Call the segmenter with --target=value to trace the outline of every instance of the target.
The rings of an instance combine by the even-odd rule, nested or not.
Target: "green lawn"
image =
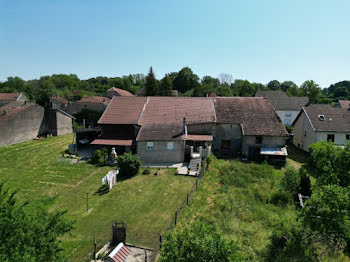
[[[0,179],[7,181],[7,185],[13,189],[19,189],[18,198],[23,201],[28,200],[34,203],[42,203],[52,210],[68,210],[67,218],[77,221],[71,236],[66,236],[62,240],[71,261],[83,261],[88,259],[93,249],[93,239],[95,234],[100,247],[111,238],[111,226],[112,220],[124,221],[127,225],[127,240],[132,243],[145,246],[155,246],[159,237],[158,234],[162,233],[170,222],[176,209],[185,201],[186,194],[192,187],[195,181],[192,177],[174,176],[175,169],[162,169],[157,177],[152,174],[156,171],[152,170],[151,175],[138,175],[132,178],[120,182],[107,194],[101,196],[94,194],[101,184],[101,178],[109,171],[109,167],[96,167],[86,163],[79,163],[73,165],[58,161],[72,139],[72,135],[66,135],[38,141],[30,141],[10,146],[0,148]],[[86,192],[89,192],[89,201],[90,211],[86,213]]]

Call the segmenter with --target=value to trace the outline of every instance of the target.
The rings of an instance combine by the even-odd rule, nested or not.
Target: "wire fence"
[[[126,243],[139,247],[152,249],[158,251],[160,250],[162,243],[166,238],[167,233],[175,227],[178,222],[179,218],[185,209],[189,204],[195,192],[198,188],[202,180],[207,169],[207,162],[203,160],[203,164],[200,170],[199,174],[196,178],[196,182],[191,189],[187,194],[180,207],[175,212],[172,216],[166,229],[163,234],[159,234],[140,230],[133,230],[127,227],[126,238]],[[95,240],[94,250],[99,250],[104,247],[102,245],[103,241],[99,241],[99,239]],[[112,238],[112,230],[111,232],[111,240]]]

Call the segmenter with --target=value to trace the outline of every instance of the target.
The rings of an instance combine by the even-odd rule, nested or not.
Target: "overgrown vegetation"
[[[206,160],[210,164],[207,172],[199,188],[189,206],[180,218],[180,224],[176,231],[180,231],[199,223],[216,225],[221,237],[236,243],[239,255],[246,261],[348,261],[347,253],[349,234],[349,194],[346,188],[341,189],[335,184],[331,188],[317,187],[313,188],[312,198],[307,200],[303,209],[299,206],[296,195],[301,192],[306,196],[311,194],[310,178],[303,167],[298,171],[290,167],[285,170],[278,170],[267,164],[244,163],[236,161],[219,160],[211,156]]]

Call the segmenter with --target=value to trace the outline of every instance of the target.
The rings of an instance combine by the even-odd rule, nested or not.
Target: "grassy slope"
[[[281,171],[275,169],[271,166],[267,165],[249,164],[233,161],[220,160],[214,159],[211,163],[207,172],[198,190],[191,201],[189,206],[180,218],[180,226],[198,221],[211,222],[215,223],[224,236],[228,238],[236,241],[246,261],[259,261],[263,260],[263,254],[266,247],[269,243],[269,238],[276,222],[284,218],[293,218],[297,215],[294,206],[279,207],[268,203],[274,191],[277,190],[277,186],[282,175]]]
[[[194,178],[174,176],[174,170],[162,170],[158,176],[148,175],[138,175],[133,178],[119,182],[108,194],[102,196],[94,195],[101,183],[101,178],[107,173],[110,168],[106,167],[99,168],[85,163],[71,165],[56,161],[72,140],[71,134],[39,141],[30,141],[6,147],[0,147],[0,179],[7,181],[7,185],[13,189],[19,189],[18,198],[22,200],[29,200],[33,203],[39,202],[44,204],[52,210],[63,209],[69,210],[67,217],[76,221],[76,227],[71,236],[67,236],[62,240],[69,253],[72,261],[81,261],[88,257],[92,250],[94,234],[100,245],[104,245],[109,239],[111,235],[111,224],[112,220],[126,221],[127,225],[128,241],[141,245],[153,246],[158,238],[157,234],[162,232],[167,226],[175,211],[185,199],[186,194],[194,184]],[[86,209],[86,192],[89,192],[89,204],[92,209],[87,214]]]

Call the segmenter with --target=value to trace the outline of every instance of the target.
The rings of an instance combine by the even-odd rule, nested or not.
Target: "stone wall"
[[[316,137],[315,132],[313,129],[304,112],[303,112],[297,120],[294,125],[294,127],[293,134],[294,132],[293,140],[293,144],[297,147],[309,153],[309,149],[310,145],[316,141]]]
[[[154,150],[147,150],[147,141],[137,141],[137,153],[141,160],[144,165],[155,163],[180,163],[184,161],[185,149],[185,141],[170,141],[174,143],[174,147],[171,151],[167,149],[167,145],[168,141],[154,141]]]
[[[0,124],[0,146],[7,145],[35,138],[42,132],[44,132],[45,128],[44,117],[45,112],[44,108],[39,105],[27,105],[28,108],[18,113],[14,116],[12,116],[6,121]]]
[[[242,141],[242,133],[240,125],[236,124],[216,124],[214,130],[213,141],[212,148],[214,153],[220,154],[224,154],[233,156],[237,156],[241,151]],[[222,152],[222,147],[223,141],[230,141],[230,150],[226,152]]]
[[[262,136],[262,143],[257,144],[256,141],[256,136],[244,136],[242,142],[242,154],[246,155],[249,159],[255,159],[260,153],[260,148],[263,147],[284,147],[286,143],[286,138],[284,137],[272,136]]]

